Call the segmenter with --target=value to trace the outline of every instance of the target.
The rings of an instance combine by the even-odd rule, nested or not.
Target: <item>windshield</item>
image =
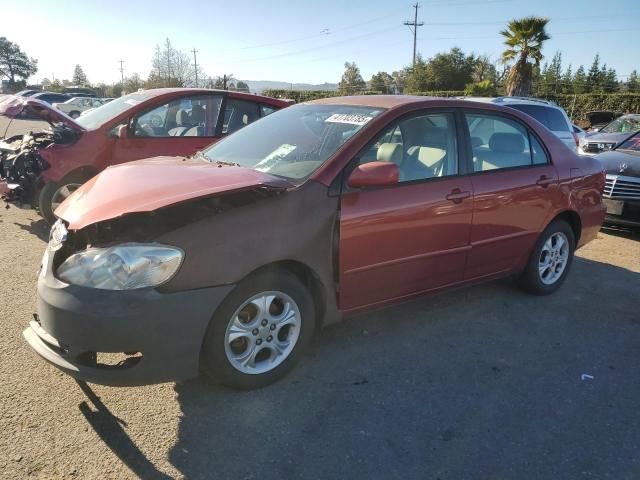
[[[636,152],[640,152],[640,132],[639,132],[629,138],[617,147],[617,150],[624,150]]]
[[[640,130],[640,116],[623,116],[614,120],[603,128],[602,128],[601,132],[608,133],[631,133]]]
[[[203,152],[208,161],[236,164],[296,181],[300,181],[308,177],[366,124],[384,110],[378,108],[328,105],[305,104],[286,108],[245,127]]]
[[[113,100],[75,119],[76,123],[88,130],[92,130],[98,128],[111,119],[121,114],[151,97],[152,96],[143,92],[137,92]]]

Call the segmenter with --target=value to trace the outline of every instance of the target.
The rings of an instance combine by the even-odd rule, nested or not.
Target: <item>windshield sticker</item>
[[[291,153],[296,149],[296,145],[286,144],[282,144],[258,163],[255,165],[254,169],[263,172],[267,172],[273,168],[281,160]]]
[[[355,125],[362,126],[369,122],[373,117],[365,115],[353,114],[333,114],[325,120],[325,123],[336,123],[351,124]]]
[[[141,103],[141,101],[139,100],[133,99],[129,99],[124,102],[125,103],[129,105],[134,106],[135,106]]]

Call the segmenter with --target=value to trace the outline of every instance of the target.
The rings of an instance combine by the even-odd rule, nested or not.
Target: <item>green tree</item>
[[[384,94],[389,94],[394,92],[394,79],[391,75],[386,72],[381,71],[377,73],[372,76],[368,83],[368,87],[370,90],[380,92]]]
[[[245,92],[249,92],[250,91],[249,86],[246,82],[242,81],[238,81],[236,84],[236,90]]]
[[[543,43],[550,38],[545,29],[549,19],[531,16],[520,19],[515,19],[509,22],[506,29],[499,33],[504,37],[507,48],[502,55],[502,61],[506,64],[515,61],[509,71],[506,81],[506,91],[508,96],[527,96],[531,94],[532,88],[533,66],[539,66],[543,57],[542,52]]]
[[[5,37],[0,37],[0,77],[8,79],[10,89],[14,90],[17,86],[26,84],[26,80],[31,76],[37,72],[37,60],[29,57],[20,49],[18,45],[10,41]]]
[[[400,94],[404,92],[405,87],[407,79],[408,71],[407,69],[401,69],[403,70],[394,71],[391,75],[393,79],[393,86],[394,92],[392,93]]]
[[[345,62],[345,71],[343,74],[338,86],[340,91],[345,94],[350,95],[363,90],[366,88],[366,84],[361,75],[360,71],[355,62]]]
[[[80,86],[84,86],[89,84],[88,80],[86,75],[82,68],[79,64],[76,64],[74,70],[72,80],[73,85]]]
[[[129,76],[124,79],[124,92],[128,94],[128,93],[132,93],[137,91],[145,86],[145,83],[137,72]]]
[[[587,93],[587,77],[584,66],[580,65],[575,74],[573,78],[572,86],[573,88],[573,93],[578,94]]]
[[[439,53],[427,62],[427,74],[429,86],[428,90],[462,90],[469,83],[473,80],[473,72],[476,65],[476,60],[473,54],[466,56],[461,49],[454,47],[449,52]]]
[[[573,78],[572,65],[570,64],[567,69],[564,73],[561,78],[561,92],[565,94],[570,94],[574,93],[573,88]]]
[[[538,83],[537,94],[544,97],[553,94],[561,93],[562,67],[562,59],[560,51],[556,52],[549,65],[545,64],[538,78]]]
[[[430,89],[430,81],[428,71],[427,64],[419,53],[412,67],[408,68],[405,79],[404,86],[404,91],[411,93],[422,92]]]
[[[600,88],[601,84],[601,76],[600,59],[599,54],[596,54],[593,61],[591,66],[587,74],[586,80],[586,84],[585,93],[597,92]]]
[[[618,82],[616,70],[612,68],[608,68],[604,73],[603,78],[603,83],[602,87],[604,92],[611,93],[615,92],[619,90],[619,82]]]
[[[497,70],[495,65],[491,61],[487,55],[481,55],[475,58],[475,62],[473,67],[472,78],[473,82],[479,83],[488,80],[493,84],[497,83]]]
[[[479,82],[471,83],[466,86],[464,90],[465,95],[470,96],[478,96],[483,97],[496,95],[496,86],[492,81],[487,79]]]
[[[627,89],[631,92],[635,93],[640,92],[640,79],[636,70],[634,69],[629,76],[627,83]]]

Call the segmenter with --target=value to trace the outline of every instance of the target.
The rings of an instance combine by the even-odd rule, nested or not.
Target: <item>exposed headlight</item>
[[[58,278],[65,282],[76,285],[108,290],[128,290],[160,285],[170,279],[179,269],[184,254],[180,249],[158,245],[129,243],[106,248],[90,248],[71,256],[61,264],[57,271]]]

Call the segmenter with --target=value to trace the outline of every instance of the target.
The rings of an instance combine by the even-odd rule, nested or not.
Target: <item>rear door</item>
[[[156,156],[188,156],[212,143],[219,137],[217,127],[222,101],[222,96],[218,94],[184,96],[161,105],[152,107],[137,114],[130,120],[128,138],[115,138],[112,153],[112,165]]]
[[[459,117],[452,111],[440,112],[426,111],[406,118],[389,126],[353,160],[351,167],[371,161],[395,162],[400,169],[400,183],[389,187],[354,189],[344,186],[341,200],[339,262],[339,302],[341,310],[349,310],[375,305],[453,284],[462,281],[469,243],[472,212],[472,198],[471,181],[460,169],[459,154],[461,144],[457,128]]]
[[[472,152],[470,168],[473,172],[471,179],[474,193],[473,208],[473,220],[471,230],[471,247],[465,274],[465,279],[474,279],[510,271],[524,264],[551,210],[558,191],[558,175],[539,139],[522,122],[495,112],[469,111],[464,114]]]

